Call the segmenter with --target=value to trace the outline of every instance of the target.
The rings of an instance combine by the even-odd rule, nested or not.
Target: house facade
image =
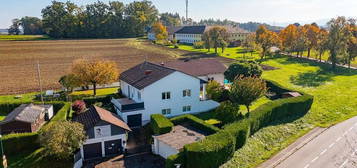
[[[86,160],[117,155],[121,154],[126,150],[127,132],[131,131],[127,124],[120,119],[120,117],[104,109],[95,106],[91,106],[87,111],[79,115],[74,117],[73,121],[83,124],[87,135],[87,140],[83,144],[80,149],[80,154],[81,160]]]
[[[207,82],[195,76],[190,75],[181,71],[168,67],[162,64],[156,64],[148,62],[144,62],[122,73],[120,77],[121,91],[126,98],[118,99],[112,99],[112,102],[117,113],[130,127],[139,127],[149,122],[151,114],[162,114],[168,117],[172,117],[187,114],[198,113],[208,111],[219,106],[219,103],[206,98],[205,88]]]
[[[183,27],[179,26],[177,27],[173,27],[169,26],[171,27],[166,27],[167,33],[168,33],[168,37],[167,40],[171,41],[175,39],[175,32],[181,29]],[[148,32],[148,39],[152,41],[156,40],[156,35],[152,30]]]
[[[51,105],[41,105],[27,104],[23,104],[18,107],[14,109],[11,113],[8,114],[4,120],[0,122],[1,132],[1,134],[19,133],[34,132],[38,131],[42,126],[45,122],[51,119],[53,115],[53,106]]]

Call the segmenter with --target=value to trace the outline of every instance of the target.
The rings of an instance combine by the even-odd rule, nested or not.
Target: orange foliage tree
[[[160,22],[156,22],[155,24],[154,22],[153,28],[152,26],[153,31],[155,34],[156,41],[157,40],[163,40],[167,39],[168,35],[168,33],[166,27]]]
[[[260,46],[262,50],[261,59],[263,59],[270,48],[274,46],[280,46],[281,41],[280,40],[279,35],[278,37],[277,33],[271,31],[265,28],[266,27],[262,25],[257,29],[256,34],[256,43]]]

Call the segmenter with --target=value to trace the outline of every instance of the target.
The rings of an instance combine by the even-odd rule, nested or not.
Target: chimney
[[[147,75],[151,74],[152,72],[152,70],[145,70],[144,74]]]
[[[160,66],[161,64],[161,66],[165,66],[164,62],[161,62]]]

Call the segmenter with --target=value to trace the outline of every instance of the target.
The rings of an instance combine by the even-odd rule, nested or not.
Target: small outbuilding
[[[296,97],[303,96],[298,92],[286,92],[282,94],[281,97],[284,98]]]
[[[178,153],[183,149],[184,145],[193,143],[203,139],[208,135],[204,133],[204,132],[188,125],[178,125],[172,128],[174,129],[169,133],[163,134],[164,135],[153,136],[154,142],[152,146],[152,151],[153,153],[161,156],[166,159],[171,155],[177,154]]]
[[[41,105],[27,104],[23,104],[18,107],[14,109],[11,113],[8,114],[4,120],[0,122],[1,132],[1,134],[17,133],[34,132],[35,132],[40,129],[43,124],[47,121],[51,119],[53,115],[53,106],[51,105]]]

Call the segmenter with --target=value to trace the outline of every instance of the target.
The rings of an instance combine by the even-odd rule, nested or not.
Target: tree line
[[[296,53],[297,56],[301,56],[307,50],[307,58],[311,57],[311,51],[314,50],[317,52],[317,57],[321,62],[322,56],[325,52],[329,51],[329,56],[328,60],[332,62],[332,69],[335,69],[336,64],[347,64],[349,67],[351,63],[357,56],[357,28],[355,19],[348,19],[344,17],[338,17],[330,20],[327,24],[327,29],[319,27],[316,23],[303,25],[295,24],[289,25],[278,33],[269,30],[262,25],[258,29],[256,33],[247,38],[243,45],[246,48],[251,51],[253,50],[257,50],[261,51],[261,58],[263,59],[272,47],[278,47],[280,50],[289,54]]]

